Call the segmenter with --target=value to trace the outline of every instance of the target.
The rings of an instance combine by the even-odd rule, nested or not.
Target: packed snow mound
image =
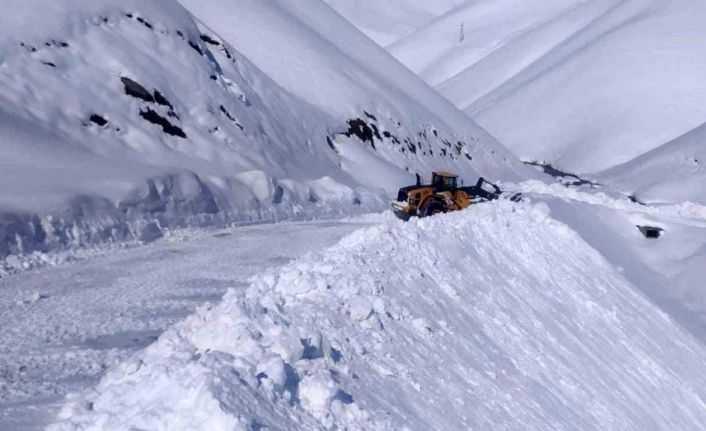
[[[547,205],[501,201],[456,213],[403,223],[393,219],[350,235],[332,248],[288,264],[284,269],[255,277],[248,288],[231,290],[219,305],[205,308],[164,334],[157,342],[107,374],[94,390],[69,400],[55,429],[412,429],[704,429],[706,390],[706,348],[647,300],[605,259],[565,225],[553,219]]]
[[[322,3],[308,2],[300,8],[310,14],[308,24],[288,10],[296,5],[265,2],[210,2],[207,9],[239,20],[214,22],[227,31],[228,41],[199,21],[176,0],[68,2],[9,0],[5,6],[14,12],[0,16],[0,197],[0,257],[96,242],[130,239],[148,241],[159,237],[165,229],[179,226],[343,214],[385,207],[391,191],[434,169],[453,169],[466,176],[518,177],[519,162],[481,128],[463,121],[464,115]],[[379,68],[371,71],[356,64],[359,55],[370,55]],[[332,19],[340,34],[324,34],[310,22],[325,26]],[[347,56],[340,48],[348,42],[352,50],[373,47]],[[200,13],[205,6],[193,3]]]
[[[525,198],[540,199],[549,205],[555,218],[567,224],[610,262],[621,270],[621,274],[646,295],[650,300],[703,342],[706,338],[706,286],[702,281],[706,276],[706,206],[690,202],[674,204],[640,202],[636,196],[598,189],[566,187],[557,183],[549,184],[538,181],[528,181],[515,186],[507,184],[506,189],[522,193]],[[641,228],[657,229],[659,234],[649,237]]]
[[[427,0],[388,0],[384,1],[372,0],[324,0],[333,8],[377,43],[382,46],[386,46],[421,28],[439,16],[451,9],[464,0],[436,0],[431,2]]]
[[[600,176],[606,178],[606,183],[612,187],[621,189],[631,193],[639,200],[647,202],[674,202],[689,201],[706,206],[706,195],[703,188],[706,183],[706,123],[684,135],[645,154],[629,162],[604,172]]]
[[[663,1],[653,0],[564,0],[532,1],[501,0],[467,2],[390,47],[390,51],[493,134],[521,158],[544,160],[576,173],[597,172],[629,161],[685,133],[703,123],[706,116],[706,64],[702,40],[706,3],[694,0]]]

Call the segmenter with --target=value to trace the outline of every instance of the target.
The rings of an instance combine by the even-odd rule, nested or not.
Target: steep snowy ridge
[[[386,46],[421,28],[452,8],[464,0],[436,0],[432,2],[425,0],[389,0],[385,1],[373,0],[324,0],[368,36],[381,46]]]
[[[219,305],[203,309],[162,336],[156,343],[110,372],[94,390],[67,403],[60,422],[53,429],[295,429],[593,429],[705,429],[706,348],[641,295],[614,267],[565,225],[552,218],[546,205],[501,201],[462,212],[406,223],[390,219],[377,226],[356,232],[333,247],[287,265],[284,269],[254,277],[249,288],[231,290]]]
[[[152,235],[140,225],[159,227],[185,224],[193,217],[216,223],[227,209],[232,217],[259,218],[276,211],[271,204],[277,191],[284,188],[274,178],[294,179],[297,185],[337,173],[336,161],[308,140],[316,132],[324,138],[326,117],[286,94],[244,59],[205,31],[203,36],[188,12],[172,1],[120,3],[108,1],[44,7],[44,1],[22,2],[17,14],[3,15],[3,31],[13,32],[3,39],[3,106],[14,111],[2,124],[4,162],[13,168],[3,172],[2,206],[9,212],[4,219],[0,254],[50,248],[54,246]],[[302,177],[295,167],[310,164],[310,178]],[[281,200],[294,204],[300,199],[290,190]],[[33,19],[48,23],[43,27],[24,27]]]
[[[702,40],[706,8],[703,2],[694,0],[659,1],[651,0],[567,0],[529,1],[502,0],[465,2],[445,15],[389,47],[394,55],[419,74],[522,158],[547,161],[576,173],[594,173],[625,163],[670,141],[702,124],[706,118],[706,85],[702,78],[706,72]]]
[[[392,128],[414,129],[418,132],[436,130],[442,134],[456,133],[461,138],[471,139],[480,160],[473,164],[476,171],[487,169],[511,176],[517,168],[512,157],[496,140],[380,47],[375,44],[323,2],[319,1],[292,2],[285,0],[238,0],[235,8],[233,2],[217,0],[206,5],[193,0],[183,0],[189,9],[242,52],[285,89],[327,112],[342,119],[347,119],[360,114],[361,107],[368,108],[377,119],[388,123],[392,132]],[[433,160],[438,166],[444,160]],[[462,163],[457,168],[465,169]]]
[[[390,52],[431,84],[443,88],[446,84],[458,81],[465,71],[495,52],[501,50],[538,29],[556,20],[586,0],[551,0],[533,3],[531,7],[523,7],[520,2],[513,0],[464,2],[421,29],[389,46]],[[473,77],[481,81],[470,79],[457,89],[459,93],[444,94],[456,104],[465,109],[484,93],[474,94],[472,90],[487,91],[495,87],[544,54],[548,49],[544,51],[530,51],[521,55],[515,52],[518,57],[516,61],[525,61],[524,65],[505,64],[488,76],[477,74]],[[496,80],[495,85],[485,82],[490,79]]]
[[[130,239],[152,240],[171,227],[225,223],[235,220],[269,220],[275,218],[347,213],[384,207],[390,191],[433,169],[448,168],[472,178],[481,173],[494,178],[518,179],[522,170],[515,158],[481,128],[465,121],[463,114],[322,3],[314,1],[300,3],[263,1],[210,2],[209,10],[234,19],[230,22],[206,19],[203,25],[175,0],[139,1],[54,2],[9,0],[13,13],[0,16],[0,100],[0,135],[3,139],[0,181],[0,256],[106,241]],[[337,23],[337,32],[320,28],[330,19]],[[200,3],[184,1],[202,16]],[[374,65],[362,61],[365,55],[373,55]],[[348,56],[341,50],[362,51]]]
[[[704,184],[706,184],[706,123],[698,127],[682,136],[622,165],[618,166],[600,174],[610,186],[630,192],[643,201],[670,202],[689,201],[706,206],[706,194],[704,194]]]

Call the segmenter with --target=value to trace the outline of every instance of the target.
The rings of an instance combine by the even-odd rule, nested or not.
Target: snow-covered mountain
[[[345,17],[369,37],[382,46],[386,46],[423,27],[438,17],[449,11],[464,0],[388,0],[384,1],[374,0],[325,0],[328,4]]]
[[[103,430],[482,430],[611,429],[706,430],[706,203],[703,199],[704,119],[698,121],[701,90],[697,37],[703,6],[694,0],[439,0],[226,0],[5,0],[0,13],[0,357],[0,429]],[[402,222],[386,209],[397,187],[440,169],[502,181],[503,197],[460,211]],[[524,164],[457,106],[464,107],[560,183]],[[640,74],[657,59],[682,62]],[[589,181],[560,169],[591,172]],[[236,221],[273,222],[251,226],[231,225]],[[140,247],[124,247],[127,240],[145,243]]]
[[[283,0],[256,1],[240,0],[236,6],[232,1],[219,0],[208,3],[184,0],[185,4],[200,18],[242,52],[286,90],[335,117],[337,122],[350,124],[351,119],[370,123],[374,140],[383,141],[374,145],[389,160],[401,159],[419,161],[421,167],[444,167],[470,174],[484,169],[511,176],[517,168],[512,156],[488,134],[472,122],[452,105],[321,1],[294,2]],[[361,181],[371,181],[366,167],[357,168],[361,163],[369,167],[368,157],[357,152],[353,155],[345,145],[335,144],[341,153],[343,169]],[[385,183],[390,191],[413,176],[411,166],[405,166],[406,176]],[[470,146],[481,155],[476,169],[472,161],[474,157],[470,152]],[[451,138],[455,135],[468,137],[468,143]],[[426,142],[440,144],[432,148]]]
[[[13,12],[0,15],[0,78],[2,157],[0,175],[0,255],[47,249],[63,245],[134,238],[152,240],[166,227],[332,212],[384,206],[389,192],[432,169],[447,168],[472,178],[481,173],[494,178],[517,178],[518,163],[501,145],[481,128],[465,120],[463,114],[320,1],[278,3],[273,1],[183,2],[209,25],[204,25],[175,0],[68,2],[10,0],[5,6]]]
[[[495,0],[491,1],[467,1],[421,29],[390,46],[391,52],[497,137],[520,157],[551,162],[565,169],[584,173],[601,171],[629,161],[670,141],[698,126],[706,120],[706,66],[703,43],[703,23],[706,18],[706,4],[693,0],[662,1],[652,0],[541,0],[533,1]]]
[[[677,202],[688,201],[706,205],[706,195],[704,191],[706,184],[706,123],[682,136],[634,159],[600,174],[610,186],[628,191],[633,194],[637,200],[645,202]]]

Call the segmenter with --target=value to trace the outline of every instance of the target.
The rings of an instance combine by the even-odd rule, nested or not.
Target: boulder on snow
[[[154,221],[149,223],[141,229],[140,234],[140,241],[147,243],[152,242],[162,237],[163,234],[157,222]]]

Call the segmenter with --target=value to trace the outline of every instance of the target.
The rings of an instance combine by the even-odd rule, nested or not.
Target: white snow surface
[[[361,107],[369,106],[379,114],[379,121],[396,134],[395,128],[409,129],[420,128],[429,135],[436,129],[443,139],[451,131],[470,140],[474,150],[478,152],[482,161],[472,164],[476,172],[485,172],[499,176],[518,176],[512,157],[498,142],[414,74],[354,27],[323,2],[316,0],[295,1],[287,0],[239,0],[235,1],[215,0],[207,4],[193,0],[182,0],[194,14],[218,32],[284,88],[328,113],[344,119],[360,114]],[[423,166],[451,167],[474,173],[463,163],[451,163],[439,157]],[[416,143],[420,136],[409,136]],[[395,121],[401,121],[403,126],[395,125]]]
[[[308,252],[329,247],[346,235],[379,219],[373,217],[354,221],[325,221],[267,224],[219,229],[187,229],[169,232],[164,238],[142,247],[118,248],[102,247],[92,250],[66,251],[66,258],[57,261],[56,253],[46,254],[44,266],[31,271],[20,271],[0,279],[0,382],[0,431],[27,431],[40,429],[54,421],[67,393],[84,391],[95,385],[106,370],[125,360],[154,341],[166,329],[190,315],[203,303],[217,303],[228,289],[247,285],[249,277],[285,264]]]
[[[457,213],[404,223],[391,218],[376,226],[357,231],[330,248],[252,278],[247,287],[228,291],[219,305],[205,307],[161,336],[159,340],[108,373],[95,389],[69,400],[55,429],[440,429],[705,429],[706,347],[641,294],[631,281],[568,226],[556,220],[546,203],[500,201]]]
[[[325,0],[328,4],[368,36],[381,46],[386,46],[423,27],[431,21],[447,12],[464,0],[388,0],[384,1],[374,0]]]
[[[706,123],[682,136],[622,165],[618,166],[600,174],[611,187],[621,189],[633,194],[640,200],[650,202],[672,202],[689,201],[706,206],[706,195],[703,188],[706,183]]]
[[[0,354],[0,429],[35,429],[53,421],[52,430],[307,429],[414,430],[493,429],[706,430],[706,203],[703,196],[705,66],[700,43],[706,8],[697,0],[436,0],[211,0],[91,1],[5,0],[9,13],[0,14]],[[399,187],[439,169],[456,171],[470,183],[479,175],[501,181],[506,197],[522,192],[520,203],[504,199],[456,213],[402,223],[388,212],[343,220],[264,225],[215,231],[180,228],[327,217],[381,210]],[[527,179],[539,177],[458,107],[503,139],[517,155],[589,175],[600,183],[574,187]],[[660,238],[647,239],[638,228],[660,229]]]
[[[0,229],[0,256],[125,239],[152,240],[167,228],[228,223],[234,220],[266,220],[362,212],[386,206],[390,194],[403,184],[414,182],[414,172],[428,176],[432,169],[452,169],[471,179],[481,173],[492,178],[521,179],[519,162],[483,129],[467,121],[462,113],[319,0],[300,2],[249,1],[209,2],[204,14],[204,2],[114,0],[86,1],[8,0],[4,5],[13,12],[0,15]],[[354,119],[361,119],[372,135],[367,139],[346,136]],[[128,96],[124,77],[140,85]],[[201,23],[182,3],[193,9],[207,24]],[[360,169],[361,160],[373,168]]]
[[[706,3],[696,0],[530,0],[481,0],[463,2],[459,6],[389,47],[395,56],[425,79],[522,158],[549,161],[567,170],[582,173],[596,172],[628,162],[690,131],[703,123],[706,116],[706,65],[703,43]],[[465,34],[461,41],[461,24]]]
[[[624,276],[663,310],[702,341],[706,341],[706,286],[702,281],[706,276],[706,206],[690,202],[675,204],[648,204],[633,202],[623,194],[603,190],[567,188],[559,184],[548,184],[537,181],[529,181],[516,186],[506,185],[509,190],[523,193],[528,197],[542,200],[550,206],[553,216],[568,225],[618,269]],[[637,226],[648,226],[664,229],[659,239],[646,239],[638,230]]]

